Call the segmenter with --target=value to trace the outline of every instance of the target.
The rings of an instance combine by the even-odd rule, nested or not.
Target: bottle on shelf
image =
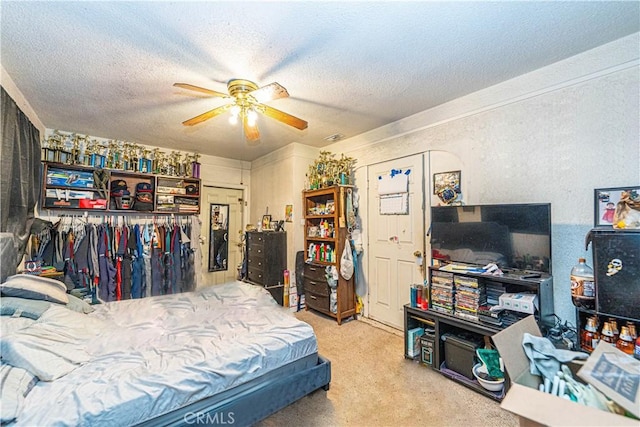
[[[629,332],[634,342],[638,336],[636,331],[636,327],[634,323],[630,321],[627,321],[626,324],[629,330]]]
[[[597,321],[595,317],[589,317],[586,324],[584,328],[581,332],[581,348],[586,351],[590,352],[594,350],[598,343],[600,336],[597,330]]]
[[[635,344],[632,338],[627,326],[622,326],[620,333],[619,338],[616,343],[616,348],[627,354],[632,355],[634,354],[634,350]]]
[[[617,321],[615,318],[609,318],[609,320],[608,320],[613,333],[615,343],[618,339],[619,338],[620,332],[618,328]]]
[[[594,280],[593,269],[586,264],[586,258],[579,258],[578,264],[573,267],[571,271],[571,289],[572,301],[575,306],[580,308],[593,309],[595,308],[595,284]]]
[[[609,343],[613,345],[616,345],[616,341],[614,337],[613,329],[608,321],[605,321],[601,331],[601,340],[605,342]]]

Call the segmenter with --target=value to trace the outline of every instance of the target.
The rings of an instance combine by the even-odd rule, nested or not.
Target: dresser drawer
[[[265,262],[263,257],[259,256],[252,256],[247,259],[248,268],[250,269],[255,268],[253,269],[258,269],[263,270],[265,266]]]
[[[329,306],[329,296],[325,296],[312,293],[305,292],[305,301],[307,306],[312,309],[316,309],[320,310],[329,311],[330,307]]]
[[[247,279],[252,282],[263,285],[265,284],[264,281],[265,280],[264,273],[264,269],[254,268],[249,267],[248,270],[247,275]]]
[[[303,280],[305,293],[309,292],[317,295],[326,296],[330,295],[330,290],[326,280],[324,277],[319,281],[315,279],[311,279],[305,276]]]
[[[260,233],[247,233],[247,242],[249,245],[252,244],[258,244],[263,245],[264,241],[264,236]]]
[[[304,268],[304,278],[313,280],[317,282],[324,282],[326,285],[325,271],[325,267],[320,265],[305,263]]]
[[[263,245],[254,244],[250,244],[248,247],[248,253],[249,259],[254,258],[259,258],[264,259],[264,256],[265,250]]]

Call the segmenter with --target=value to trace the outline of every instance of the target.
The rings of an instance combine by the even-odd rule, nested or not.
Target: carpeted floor
[[[320,354],[332,361],[332,379],[329,391],[318,390],[261,422],[260,427],[283,426],[416,426],[471,426],[511,427],[518,426],[517,417],[501,409],[498,403],[446,378],[437,372],[404,358],[404,343],[402,335],[374,326],[368,322],[353,320],[338,326],[334,319],[309,311],[301,311],[295,315],[300,319],[312,325],[318,338]]]

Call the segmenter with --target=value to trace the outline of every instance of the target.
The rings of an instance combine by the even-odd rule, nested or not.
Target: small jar
[[[609,323],[611,327],[613,333],[614,339],[617,343],[617,341],[619,337],[619,331],[617,323],[617,319],[613,318],[609,318]]]
[[[613,330],[609,322],[607,320],[602,327],[601,336],[601,340],[614,345],[616,344],[616,339],[615,341]]]
[[[594,350],[598,343],[600,337],[597,331],[597,322],[595,317],[589,317],[585,326],[581,333],[581,348],[586,351],[590,352]]]
[[[627,326],[622,326],[619,338],[616,343],[616,348],[629,355],[633,355],[634,351],[634,343],[628,328]]]

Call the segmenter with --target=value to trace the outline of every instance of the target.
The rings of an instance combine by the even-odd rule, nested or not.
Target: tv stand
[[[466,386],[486,396],[499,401],[503,398],[505,392],[493,392],[486,390],[475,380],[471,380],[448,369],[446,363],[445,344],[442,337],[446,334],[471,336],[481,342],[505,328],[507,325],[496,325],[457,316],[454,307],[451,313],[436,310],[433,306],[433,295],[438,292],[433,286],[435,277],[437,282],[451,280],[452,289],[455,279],[477,282],[478,288],[494,287],[498,288],[502,287],[508,293],[532,293],[538,296],[538,308],[535,315],[542,330],[552,327],[556,321],[553,312],[553,283],[552,276],[545,273],[516,270],[510,270],[502,276],[496,276],[480,273],[472,270],[473,266],[469,266],[468,270],[463,269],[448,271],[441,270],[436,267],[429,267],[428,275],[430,287],[429,308],[425,310],[408,305],[404,305],[405,353],[405,358],[420,360],[420,353],[417,358],[408,354],[409,344],[408,331],[418,327],[435,329],[433,340],[434,344],[431,367],[445,376]],[[540,277],[523,278],[524,274],[540,274]]]

